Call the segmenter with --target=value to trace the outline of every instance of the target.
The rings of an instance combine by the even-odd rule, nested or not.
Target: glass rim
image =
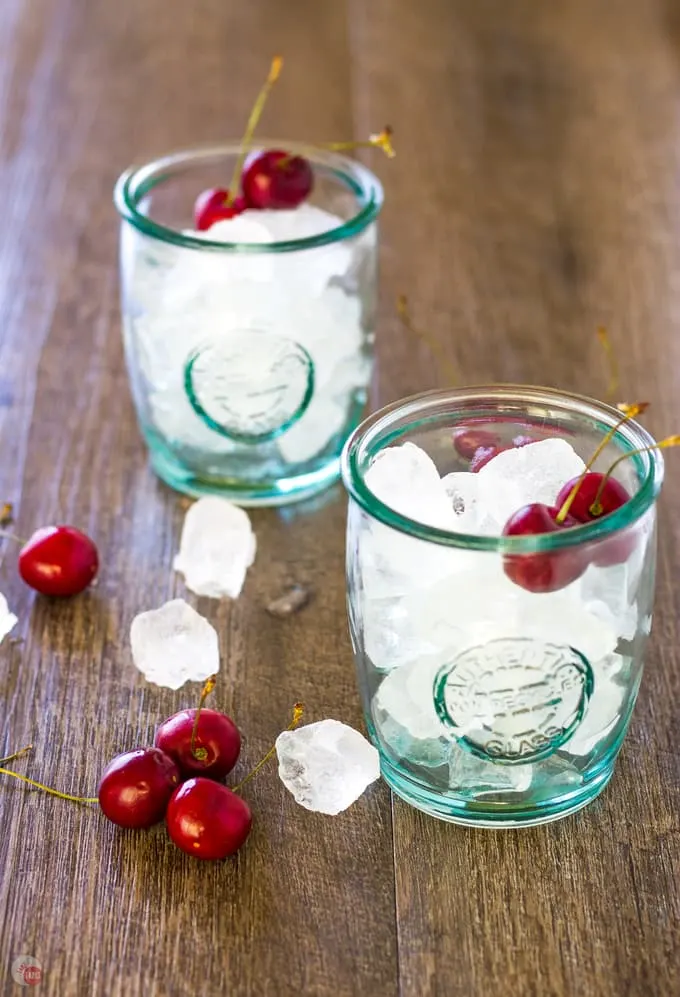
[[[344,240],[360,233],[379,215],[384,199],[383,187],[378,178],[360,162],[311,144],[278,139],[259,138],[251,151],[267,148],[284,148],[295,154],[303,155],[328,169],[360,200],[359,211],[340,225],[319,234],[298,239],[277,241],[271,243],[225,242],[186,235],[180,231],[155,221],[138,210],[139,203],[155,186],[166,178],[166,171],[230,154],[238,153],[240,146],[239,142],[199,146],[166,154],[139,166],[129,166],[119,177],[114,187],[113,200],[120,217],[147,236],[185,248],[227,253],[277,253],[307,250]]]
[[[620,420],[621,412],[612,406],[582,395],[551,388],[511,384],[492,384],[449,389],[435,389],[403,398],[384,407],[367,417],[346,441],[341,457],[341,472],[344,485],[350,496],[371,516],[389,527],[418,539],[444,546],[510,554],[554,551],[600,540],[636,522],[655,502],[663,483],[664,465],[662,454],[658,449],[632,458],[643,473],[643,480],[637,492],[623,506],[598,520],[549,534],[505,537],[460,533],[426,525],[399,513],[383,502],[365,484],[362,460],[376,455],[383,446],[370,453],[370,446],[380,441],[383,433],[398,416],[411,415],[415,419],[432,412],[442,403],[467,400],[481,404],[495,401],[560,406],[579,412],[610,427]],[[629,449],[654,444],[655,440],[647,430],[634,420],[628,420],[612,439],[632,443]],[[470,412],[471,417],[477,417],[478,413]]]

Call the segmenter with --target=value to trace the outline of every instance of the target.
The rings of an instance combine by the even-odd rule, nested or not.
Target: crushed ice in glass
[[[188,681],[203,681],[219,671],[219,645],[217,633],[210,623],[182,599],[174,599],[159,608],[140,613],[132,621],[130,635],[133,662],[148,681],[156,685],[175,690],[180,688]]]
[[[346,809],[360,797],[369,785],[379,778],[380,772],[378,752],[358,731],[336,720],[328,719],[291,730],[282,732],[276,740],[280,779],[299,804],[309,810],[335,815]]]
[[[350,570],[359,580],[353,613],[365,653],[377,682],[370,699],[374,728],[389,755],[413,765],[448,773],[448,787],[454,791],[480,794],[533,792],[537,779],[554,779],[566,792],[580,783],[582,759],[615,734],[630,697],[628,673],[632,660],[626,648],[647,625],[648,611],[637,604],[640,574],[653,527],[651,518],[637,522],[638,542],[627,562],[604,567],[591,563],[581,577],[558,591],[536,595],[516,585],[506,575],[499,555],[428,543],[396,531],[355,509],[350,511]],[[540,648],[575,649],[592,668],[592,678],[575,731],[559,746],[559,752],[528,763],[501,764],[473,753],[459,738],[467,733],[444,722],[435,701],[435,680],[440,670],[468,651],[507,641],[527,642],[532,647]],[[532,501],[552,505],[566,481],[579,475],[586,466],[567,440],[553,438],[501,452],[477,473],[456,470],[442,477],[429,455],[413,443],[391,446],[378,455],[364,477],[368,488],[391,509],[418,522],[462,534],[499,536],[510,514]],[[520,737],[527,716],[518,714],[515,727],[506,719],[499,725],[478,687],[468,695],[483,697],[475,705],[479,730],[468,726],[467,735],[482,743],[494,724],[512,739]],[[514,693],[499,683],[496,694]]]
[[[150,417],[155,427],[172,443],[217,458],[238,452],[239,442],[215,431],[195,412],[185,390],[186,357],[210,344],[223,342],[225,335],[255,331],[270,332],[293,351],[306,350],[314,368],[314,393],[306,410],[270,444],[263,442],[262,462],[269,454],[274,468],[278,461],[303,462],[319,454],[346,426],[352,405],[364,398],[372,364],[366,349],[361,302],[357,287],[351,287],[353,273],[370,265],[376,236],[372,229],[354,238],[315,248],[311,253],[199,253],[179,247],[151,247],[143,254],[136,254],[133,236],[123,230],[122,265],[129,274],[130,320],[134,325],[142,373],[150,387]],[[206,232],[187,232],[193,237],[227,243],[263,244],[314,236],[341,226],[344,220],[309,203],[290,211],[246,211],[234,218],[216,223]],[[261,360],[253,355],[250,378],[255,384],[261,376]]]

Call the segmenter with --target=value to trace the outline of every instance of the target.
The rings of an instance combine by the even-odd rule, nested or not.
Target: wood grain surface
[[[93,591],[60,606],[33,597],[15,575],[15,550],[0,546],[0,586],[21,622],[0,648],[1,749],[34,743],[33,758],[16,766],[68,791],[90,795],[109,756],[150,740],[158,720],[187,702],[193,691],[164,692],[145,684],[131,664],[127,634],[133,615],[185,590],[170,569],[186,504],[150,474],[129,397],[121,347],[112,185],[123,167],[174,148],[237,135],[273,53],[285,55],[285,70],[264,117],[262,130],[313,141],[363,136],[389,121],[397,135],[398,159],[375,164],[385,182],[387,203],[382,230],[382,302],[374,405],[444,382],[441,364],[398,325],[393,302],[398,292],[409,295],[415,320],[434,334],[463,381],[516,380],[602,394],[607,372],[593,331],[605,322],[619,353],[624,395],[654,399],[648,425],[657,434],[680,430],[680,3],[669,0],[286,0],[1,0],[0,28],[0,499],[14,502],[20,535],[50,521],[71,521],[92,533],[103,556],[101,580]],[[642,693],[616,776],[600,801],[561,824],[525,831],[473,831],[442,825],[411,810],[377,784],[350,810],[333,820],[296,808],[271,766],[250,785],[254,834],[235,862],[199,864],[172,847],[161,827],[146,834],[116,831],[93,809],[70,804],[1,781],[0,978],[4,995],[21,992],[9,973],[13,958],[25,953],[41,960],[45,974],[37,992],[54,997],[175,997],[224,994],[230,997],[672,997],[680,992],[679,662],[680,472],[671,454],[662,503],[657,614]],[[253,514],[260,554],[237,603],[190,599],[219,629],[223,657],[218,702],[246,732],[240,772],[259,759],[301,698],[311,719],[330,716],[361,724],[344,609],[343,556],[345,501],[338,486],[312,505]],[[273,620],[263,608],[290,580],[312,585],[314,601],[294,619]]]

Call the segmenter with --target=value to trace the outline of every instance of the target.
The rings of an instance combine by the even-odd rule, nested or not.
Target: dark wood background
[[[594,329],[607,323],[620,358],[623,396],[654,399],[647,425],[657,434],[680,430],[680,3],[665,0],[141,0],[0,0],[0,497],[16,504],[18,533],[52,521],[69,521],[91,532],[104,556],[101,582],[91,593],[56,607],[32,596],[15,574],[15,549],[0,547],[0,587],[21,619],[14,636],[0,647],[3,748],[34,742],[34,758],[18,767],[69,791],[91,794],[110,755],[150,740],[157,721],[193,698],[194,686],[172,695],[145,684],[131,664],[127,635],[133,615],[184,590],[171,570],[185,505],[149,473],[128,393],[121,347],[112,184],[124,166],[176,147],[237,136],[273,53],[285,55],[284,71],[261,130],[313,141],[362,136],[388,122],[396,129],[397,160],[370,159],[385,181],[387,201],[382,232],[382,291],[375,404],[446,382],[427,347],[406,335],[395,317],[395,294],[409,294],[416,323],[430,328],[464,381],[518,380],[601,394],[607,377]],[[519,832],[473,831],[442,825],[409,809],[378,784],[348,813],[330,819],[296,808],[270,765],[248,792],[257,823],[248,845],[234,862],[200,865],[173,848],[161,827],[147,834],[119,833],[95,811],[31,792],[3,777],[1,785],[0,977],[6,994],[18,993],[9,966],[19,953],[37,956],[45,969],[39,992],[52,997],[176,997],[180,995],[416,997],[669,997],[680,992],[680,894],[678,761],[680,472],[672,454],[662,503],[657,615],[640,702],[613,783],[597,804],[561,824]],[[240,772],[259,758],[301,698],[311,720],[329,716],[361,723],[343,602],[344,496],[337,487],[312,507],[254,514],[260,554],[237,603],[194,602],[219,627],[224,659],[217,703],[232,713],[247,735]],[[271,620],[262,607],[291,578],[314,586],[314,602],[292,621]]]

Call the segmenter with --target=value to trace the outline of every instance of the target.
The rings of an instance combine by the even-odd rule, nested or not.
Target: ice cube
[[[626,669],[626,659],[617,654],[612,654],[594,670],[593,691],[582,720],[572,736],[562,747],[562,751],[571,755],[583,756],[589,753],[602,741],[610,735],[620,720],[627,694],[627,684],[625,680],[619,681],[620,673]]]
[[[293,210],[273,210],[267,209],[261,210],[251,209],[244,212],[240,217],[249,220],[253,219],[266,229],[272,240],[277,241],[284,241],[308,238],[333,230],[344,224],[340,217],[332,213],[306,202]]]
[[[440,657],[423,655],[421,659],[393,670],[384,678],[374,697],[373,708],[374,717],[380,712],[387,714],[415,738],[421,740],[445,736],[449,729],[444,726],[435,709],[434,696],[434,681],[442,662]]]
[[[213,224],[207,231],[192,231],[188,234],[194,237],[217,242],[239,244],[267,244],[274,241],[274,237],[264,219],[264,212],[249,210],[236,215],[230,219],[223,219]]]
[[[182,599],[175,599],[156,609],[140,613],[132,621],[130,635],[133,662],[148,681],[160,686],[172,689],[179,689],[188,681],[202,681],[219,671],[219,647],[217,633],[210,623]]]
[[[584,602],[579,593],[578,582],[553,593],[530,593],[511,582],[504,573],[500,556],[494,553],[451,551],[460,555],[461,570],[435,581],[430,587],[415,589],[405,595],[404,613],[414,621],[413,641],[427,641],[453,656],[467,648],[506,638],[523,638],[542,643],[575,648],[591,662],[597,661],[613,651],[619,639],[617,622],[612,616],[598,611],[598,606]]]
[[[400,595],[420,586],[429,586],[435,580],[456,570],[456,556],[462,552],[432,542],[416,539],[374,520],[364,518],[357,549],[363,588],[366,598],[388,598]],[[455,529],[455,514],[444,485],[433,462],[423,450],[411,443],[389,448],[380,453],[366,474],[366,484],[381,500],[400,513],[416,520],[446,529]]]
[[[451,744],[449,756],[449,786],[451,790],[474,796],[486,796],[497,793],[505,794],[509,792],[519,793],[527,791],[531,784],[534,766],[530,764],[521,764],[513,765],[501,764],[476,756],[458,743]]]
[[[434,462],[424,450],[413,443],[408,442],[397,446],[389,447],[381,451],[368,469],[365,478],[366,486],[384,503],[402,515],[424,524],[444,529],[454,529],[455,515],[451,501]]]
[[[0,643],[11,631],[18,621],[18,618],[10,612],[8,604],[5,597],[0,592]]]
[[[537,502],[553,505],[562,486],[570,479],[578,475],[584,470],[585,464],[567,441],[559,438],[551,438],[518,448],[502,451],[478,472],[479,484],[478,500],[480,508],[493,519],[497,534],[500,535],[506,522],[512,514],[526,504]]]
[[[237,598],[242,588],[248,567],[253,563],[256,551],[256,540],[247,513],[227,500],[214,496],[207,496],[200,499],[189,508],[185,518],[179,551],[174,561],[174,569],[184,575],[186,586],[197,594],[218,598],[225,596]]]
[[[332,438],[343,429],[347,418],[347,405],[338,402],[328,393],[322,390],[316,390],[307,409],[297,421],[276,440],[283,460],[292,464],[304,463],[324,450]]]
[[[280,779],[295,798],[296,802],[307,809],[327,814],[335,815],[346,809],[360,797],[368,786],[380,776],[379,756],[377,751],[358,731],[336,720],[328,719],[281,733],[276,740]]]
[[[451,472],[444,477],[442,481],[451,502],[455,517],[455,524],[452,528],[457,532],[478,535],[494,535],[498,533],[495,520],[484,512],[479,503],[479,475],[471,472]]]

